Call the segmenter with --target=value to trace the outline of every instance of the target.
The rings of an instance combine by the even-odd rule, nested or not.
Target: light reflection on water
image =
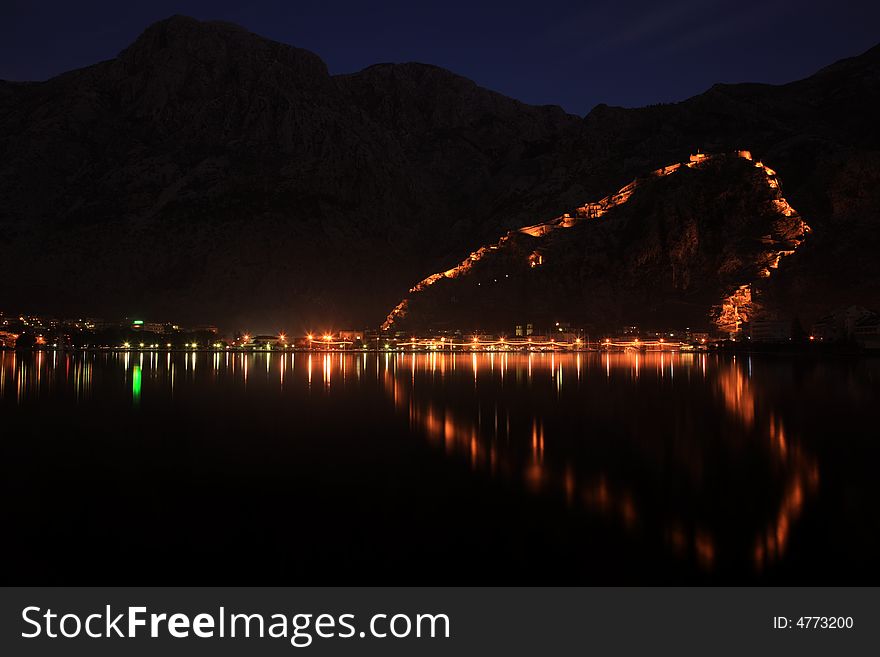
[[[475,423],[472,416],[438,400],[436,395],[418,395],[414,389],[415,371],[426,366],[411,358],[400,363],[409,367],[412,377],[401,376],[391,368],[386,368],[383,382],[398,411],[407,414],[412,427],[420,429],[430,442],[443,448],[447,453],[465,455],[472,468],[521,477],[528,488],[535,492],[544,491],[562,495],[570,505],[580,504],[597,513],[611,517],[627,530],[636,530],[641,515],[633,492],[613,482],[603,473],[579,474],[574,464],[562,457],[554,463],[545,459],[546,434],[544,419],[532,417],[527,458],[511,444],[511,409],[506,409],[499,432],[498,404],[494,405],[488,431],[479,412]],[[772,414],[758,432],[757,445],[773,461],[785,492],[768,526],[758,531],[753,541],[755,568],[784,555],[790,529],[802,512],[806,495],[816,493],[819,480],[818,463],[796,443],[789,445],[785,440],[783,422]],[[636,381],[648,370],[656,379],[673,378],[677,360],[689,375],[694,368],[705,379],[708,355],[690,356],[665,355],[605,354],[598,358],[604,365],[604,377],[612,379],[612,361],[615,373]],[[715,386],[731,418],[742,424],[745,433],[753,431],[756,420],[756,394],[741,368],[732,362],[717,366]],[[691,554],[703,568],[713,568],[716,552],[716,541],[711,531],[698,526],[687,531],[681,521],[673,520],[664,529],[667,542],[674,551],[683,556]],[[581,380],[582,355],[563,357],[530,354],[517,357],[512,374],[516,377],[525,369],[527,385],[531,386],[533,376],[547,376],[554,381],[557,395],[562,391],[566,367],[575,366],[575,385]],[[491,379],[495,374],[494,355],[489,355],[488,362],[474,354],[471,359],[476,384],[481,365]],[[497,376],[501,387],[510,364],[505,360]],[[597,357],[587,355],[589,372]],[[429,356],[431,373],[435,374],[434,355]]]
[[[52,352],[29,354],[0,353],[0,401],[19,405],[60,401],[83,406],[101,397],[145,413],[154,405],[173,403],[194,388],[238,389],[244,401],[251,395],[291,395],[333,399],[344,391],[381,390],[397,417],[406,419],[411,433],[478,474],[518,482],[532,494],[558,499],[561,504],[602,518],[627,534],[662,542],[670,554],[712,572],[720,560],[748,560],[757,572],[784,558],[791,545],[792,532],[820,491],[820,462],[786,419],[793,410],[763,388],[773,382],[766,366],[747,357],[729,358],[708,354],[649,353],[518,354],[358,353],[80,353]],[[739,534],[729,537],[731,525]]]

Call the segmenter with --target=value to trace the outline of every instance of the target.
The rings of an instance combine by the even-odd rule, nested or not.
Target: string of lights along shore
[[[0,316],[0,349],[146,351],[430,351],[451,352],[476,351],[587,351],[610,350],[667,351],[701,351],[751,345],[821,346],[833,344],[839,337],[836,332],[843,321],[855,324],[855,338],[866,348],[873,347],[872,332],[861,333],[858,328],[871,322],[859,321],[860,308],[852,307],[821,319],[798,336],[789,324],[776,321],[751,321],[747,334],[713,333],[693,328],[649,330],[634,326],[625,326],[614,332],[595,334],[589,328],[573,326],[569,322],[557,321],[545,326],[529,323],[515,325],[510,332],[445,331],[408,333],[401,331],[348,329],[293,333],[285,331],[263,334],[240,331],[226,336],[215,326],[186,326],[135,319],[110,322],[97,319],[60,320],[33,315]]]

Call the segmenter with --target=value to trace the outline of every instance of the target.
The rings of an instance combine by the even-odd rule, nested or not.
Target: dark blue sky
[[[0,0],[0,79],[37,80],[115,56],[150,23],[176,13],[235,22],[259,34],[314,51],[326,61],[332,73],[352,72],[378,62],[419,61],[443,66],[505,94],[532,103],[558,103],[573,113],[584,114],[597,103],[632,106],[679,100],[705,90],[715,82],[755,81],[777,83],[801,78],[836,60],[858,54],[880,42],[880,2],[836,0],[604,0],[597,2],[545,0],[495,2],[410,0],[398,2],[284,0],[243,2],[191,0],[42,2],[19,0]]]

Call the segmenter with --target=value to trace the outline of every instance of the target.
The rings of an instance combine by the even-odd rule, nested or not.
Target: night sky
[[[443,66],[507,95],[535,104],[559,104],[572,113],[584,114],[598,103],[633,106],[680,100],[705,90],[714,83],[747,81],[779,83],[801,78],[836,60],[861,53],[880,41],[880,2],[835,0],[669,0],[608,0],[593,2],[558,0],[489,2],[423,1],[390,2],[285,0],[248,2],[160,0],[140,3],[115,1],[43,2],[4,0],[0,5],[0,78],[15,80],[42,80],[62,72],[114,57],[151,23],[173,14],[231,21],[267,37],[314,51],[324,59],[332,73],[352,72],[378,62],[418,61]]]

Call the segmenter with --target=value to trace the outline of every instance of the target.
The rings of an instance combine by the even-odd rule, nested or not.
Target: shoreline
[[[1,353],[107,353],[120,354],[141,353],[226,354],[283,355],[288,353],[305,354],[437,354],[445,355],[490,354],[585,354],[589,353],[644,354],[718,355],[764,355],[806,357],[875,357],[880,356],[880,349],[858,348],[847,345],[822,347],[794,348],[787,345],[775,345],[770,344],[759,347],[752,345],[747,348],[724,346],[714,346],[703,349],[683,349],[674,347],[658,349],[567,347],[551,348],[479,348],[469,347],[457,349],[392,348],[355,348],[349,349],[313,348],[259,349],[225,348],[173,348],[73,347],[40,347],[20,349],[0,346]]]

